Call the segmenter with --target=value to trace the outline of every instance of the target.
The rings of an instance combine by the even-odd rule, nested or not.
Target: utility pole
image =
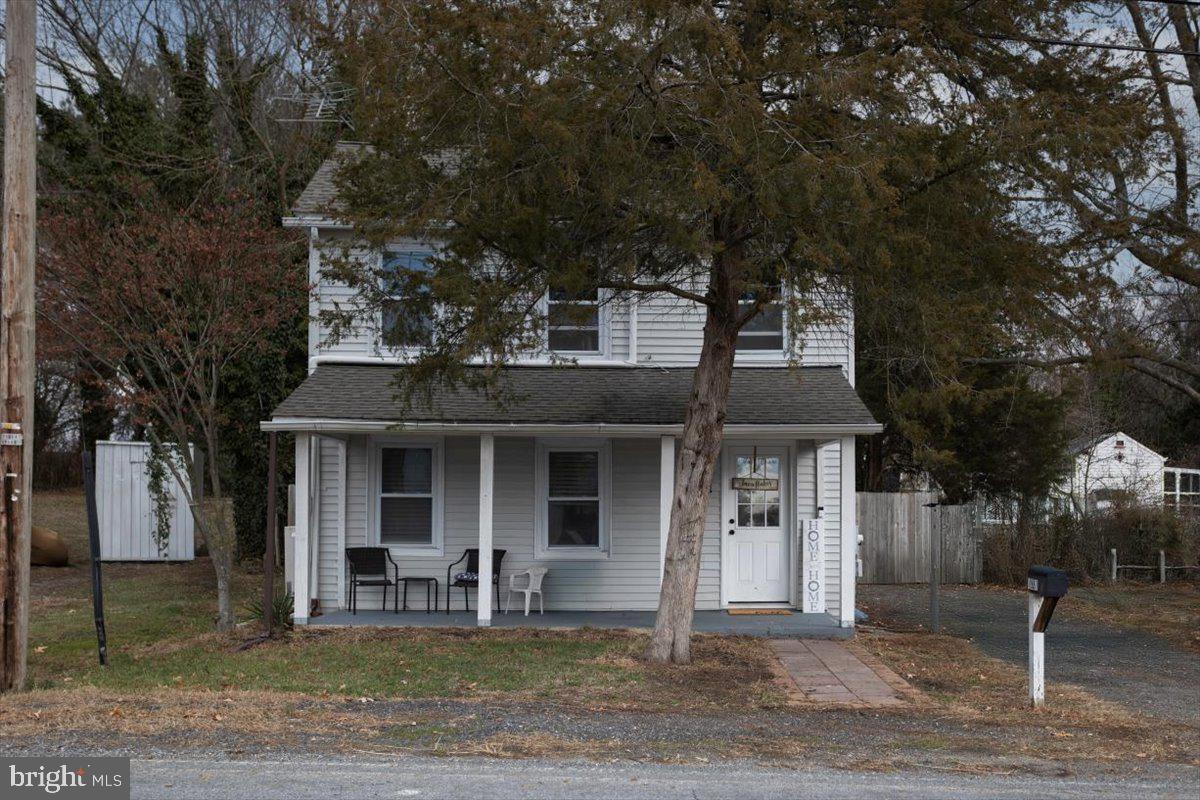
[[[0,258],[0,389],[0,468],[5,494],[0,511],[0,692],[24,689],[26,676],[31,517],[32,435],[35,363],[34,312],[35,260],[36,167],[35,82],[36,1],[30,0],[8,0],[6,7],[3,191],[3,243]]]

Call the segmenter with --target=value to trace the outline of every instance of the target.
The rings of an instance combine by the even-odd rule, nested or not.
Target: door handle
[[[734,535],[735,533],[735,529],[730,528],[728,532],[728,535]]]

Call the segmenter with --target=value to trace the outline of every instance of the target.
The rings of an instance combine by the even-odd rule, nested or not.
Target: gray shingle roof
[[[398,399],[395,378],[402,366],[322,364],[273,413],[273,418],[312,418],[380,422],[426,422],[496,424],[595,424],[676,425],[682,422],[692,383],[692,368],[529,366],[510,367],[503,370],[508,403],[502,408],[475,389],[435,387],[431,402],[416,400],[405,413]],[[737,425],[826,425],[871,426],[876,422],[837,367],[808,367],[800,368],[735,368],[726,424]]]
[[[335,145],[334,150],[322,163],[294,204],[291,212],[296,216],[325,216],[337,208],[336,197],[337,193],[334,178],[337,170],[343,162],[359,153],[366,145],[349,142],[340,142]]]

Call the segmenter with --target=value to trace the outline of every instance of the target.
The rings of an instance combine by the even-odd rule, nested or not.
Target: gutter
[[[560,424],[534,423],[420,422],[294,417],[282,417],[260,422],[260,430],[267,431],[328,433],[378,433],[431,432],[457,434],[563,435],[588,434],[609,436],[644,437],[682,434],[684,424],[576,423]],[[841,424],[728,424],[723,427],[728,436],[749,435],[789,438],[837,438],[856,435],[868,435],[882,432],[884,425],[877,423],[845,423]]]

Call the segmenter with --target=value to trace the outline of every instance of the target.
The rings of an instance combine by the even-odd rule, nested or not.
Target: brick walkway
[[[771,644],[789,678],[804,700],[860,707],[879,707],[904,705],[916,693],[909,684],[859,646],[835,641],[790,639],[786,640],[771,640]]]

